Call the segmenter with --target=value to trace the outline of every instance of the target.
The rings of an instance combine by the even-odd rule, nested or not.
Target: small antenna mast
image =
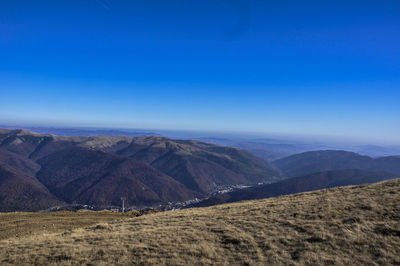
[[[122,201],[122,212],[126,211],[125,210],[125,204],[124,203],[126,199],[126,197],[122,197],[120,198]]]

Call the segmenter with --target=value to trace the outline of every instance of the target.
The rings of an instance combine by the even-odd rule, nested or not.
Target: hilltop
[[[226,265],[230,264],[291,265],[315,264],[320,265],[353,265],[400,264],[400,178],[376,184],[342,187],[275,198],[220,205],[213,207],[162,212],[133,218],[127,218],[105,222],[72,230],[60,230],[47,234],[31,232],[31,236],[11,237],[0,241],[0,264],[163,264],[184,265],[191,264]],[[84,218],[90,211],[79,214]],[[25,214],[2,214],[16,216]],[[20,230],[29,230],[21,225]],[[3,225],[6,231],[10,225]]]

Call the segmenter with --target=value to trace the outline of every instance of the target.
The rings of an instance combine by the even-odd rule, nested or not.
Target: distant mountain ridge
[[[197,140],[234,147],[248,151],[259,157],[269,161],[278,160],[293,155],[310,151],[325,150],[345,150],[375,158],[389,156],[400,156],[400,146],[396,145],[387,146],[352,144],[335,144],[306,141],[283,140],[271,139],[227,138],[208,137],[204,138],[200,138]]]
[[[276,160],[292,155],[309,151],[322,150],[345,150],[368,156],[375,158],[387,156],[400,156],[400,145],[378,145],[349,143],[345,141],[345,143],[337,142],[310,140],[280,137],[274,138],[257,137],[244,134],[234,134],[213,132],[200,132],[161,130],[135,129],[111,128],[87,128],[77,127],[73,128],[45,127],[33,127],[25,126],[24,129],[44,134],[52,134],[60,136],[100,136],[104,135],[111,136],[121,136],[136,137],[145,135],[148,136],[163,136],[175,139],[194,139],[203,142],[238,148],[249,152],[270,162]],[[0,128],[13,129],[18,129],[21,127],[0,125]]]
[[[144,206],[189,200],[207,195],[219,186],[242,184],[255,184],[259,182],[272,182],[282,179],[280,171],[265,161],[247,152],[237,149],[188,140],[183,141],[154,136],[129,137],[123,136],[59,136],[35,133],[25,130],[8,130],[0,129],[0,162],[2,166],[0,189],[0,211],[17,210],[37,210],[53,206],[57,204],[74,203],[88,204],[100,206],[120,205],[120,197],[126,197],[129,205]],[[40,196],[34,196],[42,203],[35,205],[29,204],[33,192],[26,188],[31,183],[35,185]],[[7,192],[11,181],[15,189],[13,193]],[[16,205],[8,203],[16,201],[20,203]]]
[[[322,150],[320,151],[313,151],[297,154],[280,159],[273,162],[272,163],[281,170],[284,175],[288,177],[292,177],[310,174],[317,172],[334,170],[355,169],[360,169],[368,171],[384,171],[396,174],[400,174],[400,157],[396,156],[389,156],[377,158],[376,159],[366,156],[360,155],[356,153],[352,152],[336,150]]]

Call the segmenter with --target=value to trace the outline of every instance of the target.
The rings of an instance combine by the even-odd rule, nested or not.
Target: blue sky
[[[279,133],[309,135],[349,136],[400,144],[400,1],[241,1],[237,0],[213,1],[115,1],[111,0],[27,1],[0,1],[0,123],[65,126],[94,126],[128,128],[147,128]]]

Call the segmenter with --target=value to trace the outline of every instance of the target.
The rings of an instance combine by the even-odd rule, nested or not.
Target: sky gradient
[[[314,135],[349,136],[395,143],[400,143],[400,1],[216,1],[115,1],[111,0],[27,1],[0,1],[0,124],[18,124],[68,126],[94,126],[128,128],[146,128],[257,132]]]

